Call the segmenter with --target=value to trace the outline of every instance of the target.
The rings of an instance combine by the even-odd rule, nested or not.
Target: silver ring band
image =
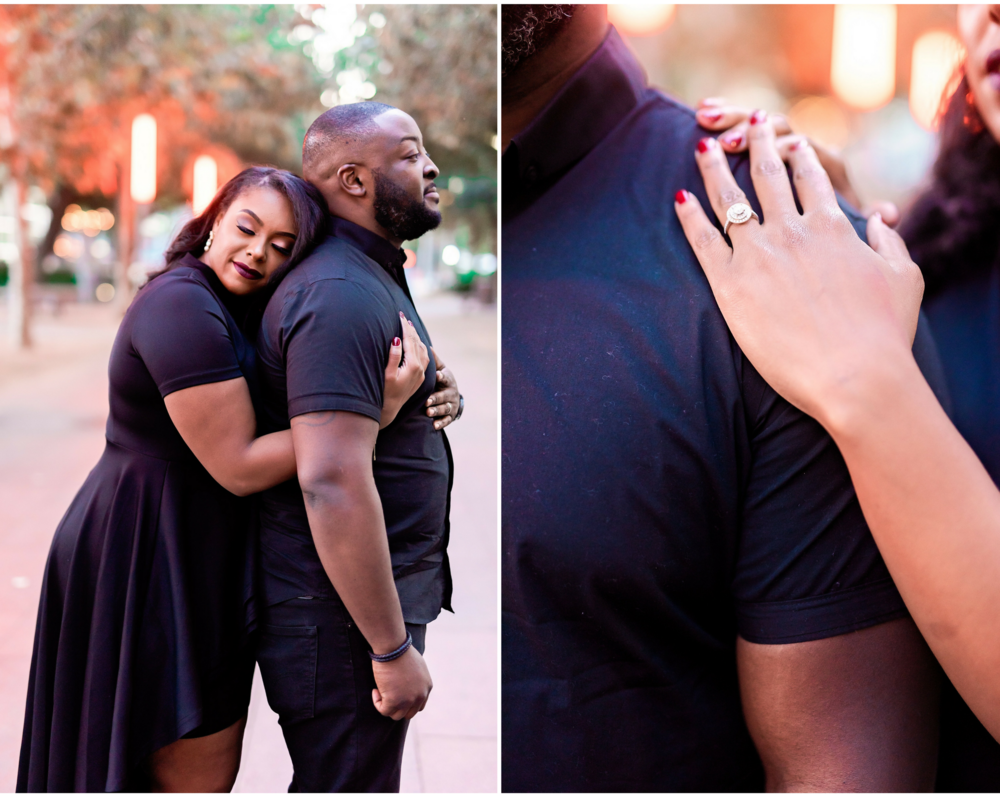
[[[727,209],[726,216],[726,222],[724,228],[724,234],[728,235],[728,230],[732,224],[742,224],[748,222],[752,217],[759,221],[759,217],[747,203],[738,202],[732,205]]]

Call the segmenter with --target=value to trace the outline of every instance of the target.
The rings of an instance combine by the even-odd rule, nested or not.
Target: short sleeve
[[[388,354],[388,339],[396,333],[389,329],[375,297],[364,287],[348,279],[320,279],[287,296],[282,311],[282,344],[286,368],[288,417],[322,411],[351,411],[379,421],[383,401],[384,375]]]
[[[151,292],[137,309],[138,317],[132,329],[132,346],[142,359],[163,397],[179,390],[198,385],[229,380],[243,376],[224,312],[210,289],[193,279],[168,273],[145,289]]]
[[[739,633],[746,640],[761,644],[795,643],[831,637],[907,616],[907,611],[868,529],[845,463],[837,447],[821,425],[780,398],[737,349],[737,359],[742,370],[744,403],[752,453],[747,477],[737,563],[732,582]],[[842,201],[841,206],[862,239],[865,232],[865,220]]]
[[[838,635],[907,615],[906,610],[866,524],[846,466],[834,442],[817,422],[778,397],[747,361],[744,366],[744,395],[750,406],[752,458],[743,507],[742,531],[733,586],[740,635],[749,641],[764,644],[800,642]]]

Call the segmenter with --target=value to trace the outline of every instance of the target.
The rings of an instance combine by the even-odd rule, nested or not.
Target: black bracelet
[[[411,647],[413,642],[411,633],[407,630],[407,637],[404,643],[396,649],[388,653],[383,654],[379,654],[369,651],[369,656],[373,661],[382,663],[392,661],[400,657]]]
[[[453,420],[456,421],[461,418],[461,416],[464,410],[464,398],[460,393],[459,401],[459,405],[458,410]]]

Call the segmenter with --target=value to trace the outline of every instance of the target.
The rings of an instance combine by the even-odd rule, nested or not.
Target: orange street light
[[[134,202],[143,204],[152,202],[156,195],[157,126],[155,118],[149,114],[140,114],[134,118],[132,125],[131,165],[130,194]]]
[[[938,115],[944,94],[965,56],[964,47],[954,35],[945,31],[930,31],[919,37],[913,46],[909,106],[914,119],[927,130],[937,129]]]
[[[193,211],[196,216],[201,214],[214,197],[218,188],[218,168],[215,159],[208,155],[202,155],[195,159],[193,181],[193,196],[192,203]]]
[[[609,4],[608,9],[608,19],[621,34],[631,36],[649,36],[660,32],[666,29],[672,20],[675,10],[675,4]]]
[[[847,105],[857,110],[868,111],[881,107],[891,100],[895,92],[896,5],[835,5],[831,83],[835,94]]]

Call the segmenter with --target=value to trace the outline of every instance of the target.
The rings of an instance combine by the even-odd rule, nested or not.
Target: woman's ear
[[[367,192],[367,185],[366,187],[367,176],[363,179],[361,173],[361,167],[357,164],[344,164],[337,170],[337,179],[341,189],[350,195],[360,198],[365,196]]]

